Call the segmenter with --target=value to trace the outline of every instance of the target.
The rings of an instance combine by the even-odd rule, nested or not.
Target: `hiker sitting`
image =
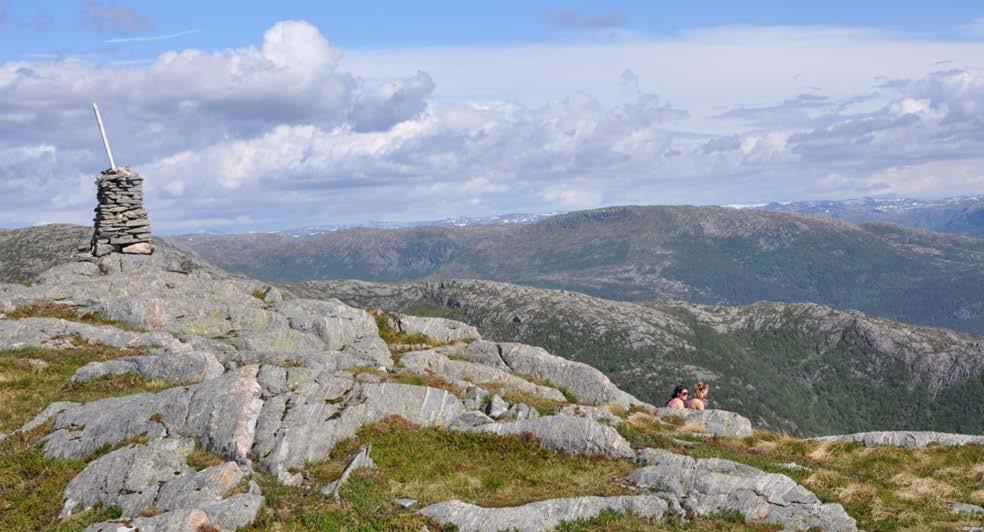
[[[695,392],[693,397],[685,401],[685,405],[687,409],[702,410],[706,409],[704,400],[709,392],[709,388],[707,384],[702,381],[695,383]]]
[[[679,409],[685,409],[685,401],[687,400],[689,393],[685,386],[677,386],[673,392],[673,396],[667,401],[665,406],[668,408]]]

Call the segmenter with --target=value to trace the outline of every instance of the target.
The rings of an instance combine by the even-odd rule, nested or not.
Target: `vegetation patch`
[[[54,318],[100,326],[112,326],[124,330],[134,332],[144,332],[142,329],[121,321],[109,319],[95,312],[79,313],[75,308],[68,305],[48,300],[39,300],[17,308],[6,315],[6,319],[12,320],[36,317]]]
[[[87,463],[115,449],[134,443],[146,442],[145,438],[132,439],[115,446],[105,446],[88,458],[76,460],[49,459],[42,457],[40,439],[51,430],[51,422],[30,432],[14,434],[0,443],[0,530],[52,530],[62,532],[80,532],[91,524],[120,517],[120,509],[116,507],[97,508],[76,514],[60,522],[57,517],[61,506],[63,493],[70,479],[80,472]]]
[[[348,458],[363,444],[372,444],[371,457],[378,467],[376,471],[361,471],[341,490],[341,502],[337,504],[314,490],[280,487],[271,479],[259,479],[268,501],[253,529],[298,530],[320,529],[383,530],[420,530],[424,523],[422,518],[393,504],[395,498],[414,498],[423,506],[451,499],[458,499],[483,506],[513,506],[547,498],[583,495],[617,495],[626,493],[616,481],[634,468],[630,463],[591,457],[575,457],[540,448],[536,441],[526,438],[450,431],[438,428],[415,427],[401,418],[393,417],[362,429],[355,438],[340,443],[333,452],[332,460],[311,464],[304,470],[307,480],[316,486],[322,486],[338,477]]]
[[[84,344],[77,348],[57,350],[38,348],[24,348],[12,350],[0,350],[0,432],[8,432],[17,428],[37,414],[52,402],[61,401],[86,402],[107,397],[142,392],[151,392],[174,386],[173,383],[147,380],[136,374],[125,374],[98,379],[85,383],[69,383],[68,379],[78,368],[90,362],[143,354],[144,350],[122,350],[100,345]]]
[[[825,502],[840,503],[858,523],[859,528],[870,530],[906,529],[958,529],[964,526],[980,526],[980,517],[950,513],[946,505],[955,502],[974,503],[979,493],[984,470],[984,446],[968,446],[960,447],[932,446],[920,449],[906,449],[895,447],[867,447],[852,442],[823,442],[800,439],[784,434],[758,430],[748,438],[693,438],[679,433],[676,427],[637,413],[629,416],[629,421],[620,425],[617,430],[636,447],[659,447],[698,458],[717,457],[744,463],[768,472],[786,474],[815,493]],[[797,463],[805,469],[790,469],[783,464]]]

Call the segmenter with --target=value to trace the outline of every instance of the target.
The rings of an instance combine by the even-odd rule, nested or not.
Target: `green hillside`
[[[715,304],[748,304],[756,301],[813,302],[844,309],[852,308],[891,319],[984,333],[984,240],[926,232],[883,223],[853,224],[790,214],[711,207],[665,206],[644,207],[628,206],[578,212],[552,217],[535,224],[387,230],[361,229],[334,232],[307,238],[293,238],[277,235],[194,235],[175,238],[223,268],[270,280],[287,281],[348,278],[375,281],[405,281],[446,278],[475,278],[578,291],[605,298],[630,301],[677,300]]]

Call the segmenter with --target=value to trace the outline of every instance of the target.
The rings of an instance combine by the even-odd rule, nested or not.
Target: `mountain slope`
[[[775,202],[755,207],[761,209],[773,211],[827,216],[851,222],[866,222],[875,221],[888,222],[914,228],[980,238],[984,237],[984,196],[965,196],[931,200],[923,200],[908,198],[866,198],[849,200],[811,201],[780,203]]]
[[[645,207],[627,206],[561,214],[534,224],[388,230],[365,229],[340,231],[303,240],[274,235],[194,235],[176,238],[219,266],[261,278],[284,281],[348,278],[375,281],[400,281],[456,277],[504,281],[540,287],[572,289],[605,298],[635,301],[680,299],[709,304],[747,304],[761,300],[819,303],[845,309],[852,308],[894,319],[984,333],[984,240],[918,231],[882,223],[860,225],[791,214],[712,207],[667,206]]]
[[[645,401],[660,405],[677,383],[690,385],[699,378],[711,382],[713,401],[722,408],[743,412],[759,424],[803,434],[862,431],[889,427],[981,433],[984,426],[984,339],[943,329],[913,326],[812,304],[761,303],[737,308],[676,303],[635,304],[602,300],[574,292],[539,289],[485,281],[439,281],[392,285],[347,281],[315,281],[290,285],[291,290],[308,297],[336,297],[352,305],[457,319],[476,325],[487,337],[539,345],[556,354],[592,365],[604,371],[616,384]]]

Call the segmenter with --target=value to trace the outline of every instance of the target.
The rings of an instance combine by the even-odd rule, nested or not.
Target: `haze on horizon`
[[[879,194],[929,198],[984,193],[984,8],[971,1],[936,7],[909,1],[846,2],[790,7],[781,2],[704,2],[700,11],[650,2],[498,2],[487,6],[435,1],[418,6],[397,2],[337,6],[306,2],[247,7],[231,2],[149,4],[92,0],[36,3],[0,1],[0,228],[55,222],[89,223],[95,200],[93,176],[107,166],[89,105],[99,102],[118,163],[133,166],[146,177],[147,204],[157,234],[212,230],[240,232],[380,220],[423,220],[520,212],[555,212],[622,204],[751,204],[779,200],[841,199]]]

